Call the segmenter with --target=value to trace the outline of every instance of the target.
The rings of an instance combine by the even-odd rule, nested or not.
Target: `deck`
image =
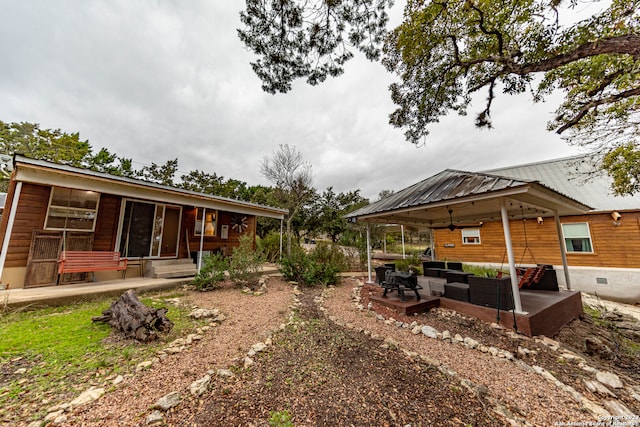
[[[514,329],[514,315],[517,331],[528,336],[543,335],[551,337],[557,334],[563,326],[583,313],[581,293],[577,291],[541,291],[521,290],[520,294],[523,310],[526,314],[515,314],[510,311],[504,311],[446,298],[429,296],[424,290],[419,292],[422,299],[417,301],[408,294],[405,302],[401,301],[397,293],[390,294],[387,298],[372,295],[371,300],[393,309],[400,314],[411,315],[424,312],[433,307],[440,307],[453,310],[459,313],[477,318],[486,322],[497,323],[509,329]]]

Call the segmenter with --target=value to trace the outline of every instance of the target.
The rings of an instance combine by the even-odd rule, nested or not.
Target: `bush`
[[[200,270],[196,275],[194,279],[191,283],[198,290],[202,291],[220,289],[221,287],[219,283],[223,281],[225,277],[225,271],[229,269],[229,262],[223,255],[218,253],[219,254],[208,255],[203,258],[203,264]]]
[[[403,259],[395,261],[397,270],[400,271],[405,271],[414,273],[420,275],[422,274],[422,261],[420,255],[412,254]]]
[[[295,281],[305,286],[313,286],[318,284],[327,285],[333,285],[337,283],[339,278],[338,274],[347,269],[347,261],[345,255],[338,246],[321,243],[311,252],[307,254],[300,247],[294,247],[290,256],[283,258],[282,265],[280,270],[286,279]]]
[[[262,238],[257,240],[257,246],[258,250],[263,256],[266,261],[273,263],[278,261],[280,256],[280,235],[278,232],[272,231]]]
[[[235,284],[244,285],[251,287],[257,283],[257,277],[264,261],[263,257],[259,251],[253,249],[253,240],[251,235],[244,235],[240,237],[240,245],[234,249],[229,266],[229,272],[230,278]]]

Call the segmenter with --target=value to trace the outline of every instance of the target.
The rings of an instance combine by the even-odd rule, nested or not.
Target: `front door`
[[[36,287],[40,287],[56,285],[57,281],[58,261],[62,247],[62,232],[58,231],[39,231],[37,230],[32,232],[32,237],[26,270],[25,281],[24,288]]]
[[[175,257],[177,253],[177,247],[179,235],[179,225],[181,213],[181,207],[130,200],[126,200],[123,208],[122,215],[119,248],[121,256],[130,258],[167,257]]]

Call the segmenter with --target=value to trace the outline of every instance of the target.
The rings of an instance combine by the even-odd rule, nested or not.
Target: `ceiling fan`
[[[481,222],[477,224],[469,224],[465,225],[455,224],[453,223],[452,214],[453,210],[452,209],[448,209],[448,211],[450,219],[450,224],[446,226],[438,227],[431,227],[429,228],[436,229],[448,229],[451,231],[453,231],[457,229],[472,228],[476,228],[481,227],[483,223]]]

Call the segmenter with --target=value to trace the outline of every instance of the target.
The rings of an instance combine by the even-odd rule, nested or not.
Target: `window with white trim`
[[[478,228],[465,228],[461,230],[462,232],[462,240],[463,244],[479,244],[481,243],[480,238],[480,229]]]
[[[562,228],[566,251],[569,253],[593,253],[593,249],[591,239],[589,227],[587,223],[569,223],[565,224],[562,224]]]
[[[50,230],[63,230],[94,231],[98,209],[100,194],[92,191],[79,190],[60,187],[52,187],[45,225],[45,229]]]

